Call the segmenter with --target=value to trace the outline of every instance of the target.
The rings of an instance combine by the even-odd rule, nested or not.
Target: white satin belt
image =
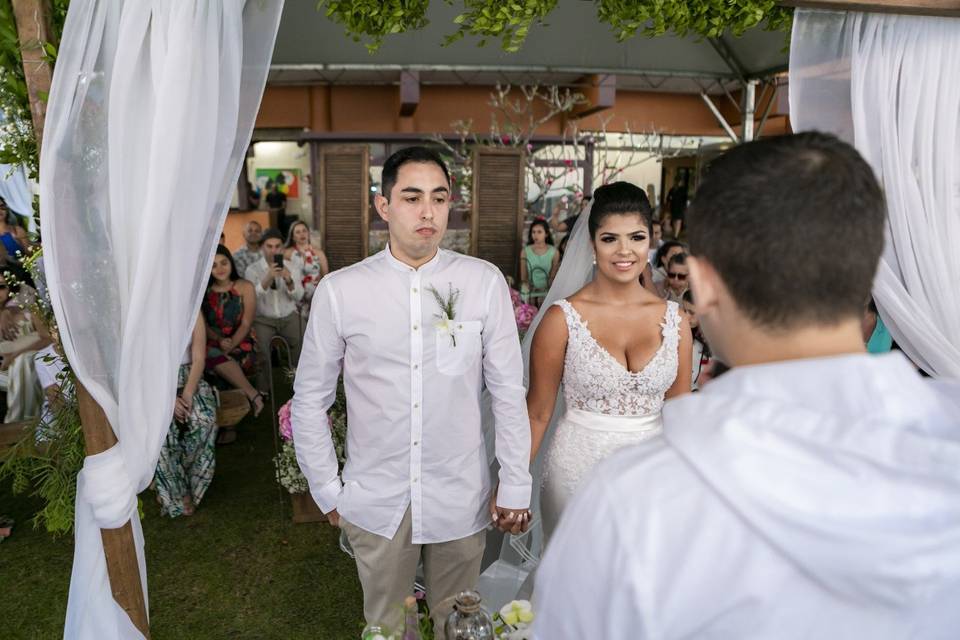
[[[658,412],[652,414],[623,416],[602,414],[576,409],[568,409],[563,417],[563,421],[579,427],[597,431],[612,432],[635,433],[657,432],[662,430],[662,414]]]

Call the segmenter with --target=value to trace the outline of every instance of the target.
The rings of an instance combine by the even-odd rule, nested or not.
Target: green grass
[[[291,524],[289,500],[278,493],[271,460],[274,450],[269,405],[257,420],[247,417],[241,424],[237,443],[217,449],[217,470],[212,484],[194,517],[161,518],[152,490],[141,493],[145,514],[142,524],[145,534],[152,638],[157,639],[276,639],[346,640],[358,638],[363,625],[362,596],[353,561],[338,548],[338,532],[326,524]],[[11,639],[61,639],[73,553],[72,537],[55,539],[43,531],[34,530],[29,520],[38,507],[37,500],[13,495],[9,483],[0,484],[0,512],[16,519],[13,535],[0,545],[0,637]],[[277,392],[284,400],[290,393],[288,384]]]

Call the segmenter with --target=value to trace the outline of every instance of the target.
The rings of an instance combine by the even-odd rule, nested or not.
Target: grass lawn
[[[283,515],[271,460],[274,450],[269,404],[257,420],[247,417],[241,424],[237,443],[217,449],[217,475],[194,517],[162,518],[152,491],[141,493],[145,514],[142,524],[145,534],[152,638],[158,639],[358,639],[362,625],[362,596],[353,561],[338,548],[338,532],[326,524],[291,524],[289,501],[283,494]],[[43,531],[35,531],[29,521],[38,503],[23,496],[13,496],[8,482],[0,486],[0,512],[16,519],[13,535],[0,545],[0,581],[4,597],[0,599],[0,637],[11,640],[61,638],[73,552],[72,536],[55,539]],[[290,397],[288,385],[278,388],[278,398]]]

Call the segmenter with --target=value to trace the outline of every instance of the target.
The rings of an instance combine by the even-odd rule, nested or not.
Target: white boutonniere
[[[432,285],[428,287],[428,291],[432,294],[434,298],[441,310],[441,314],[435,314],[436,319],[435,327],[438,332],[447,335],[451,338],[452,344],[456,348],[456,334],[454,321],[456,317],[456,304],[459,298],[460,291],[453,288],[451,283],[448,283],[448,294],[445,299]]]

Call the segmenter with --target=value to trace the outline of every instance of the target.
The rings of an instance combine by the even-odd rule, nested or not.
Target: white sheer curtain
[[[790,57],[790,112],[794,130],[819,130],[833,132],[855,145],[873,167],[882,182],[888,205],[887,243],[874,286],[876,302],[897,343],[911,359],[934,377],[960,378],[960,150],[960,19],[796,10]]]
[[[41,220],[49,288],[66,354],[77,376],[104,410],[120,443],[109,451],[87,459],[79,478],[76,511],[76,546],[64,637],[102,639],[142,637],[111,596],[99,528],[117,528],[132,518],[146,596],[142,535],[136,511],[136,494],[149,485],[172,414],[178,366],[197,314],[212,258],[261,99],[283,3],[279,0],[73,0],[70,4],[49,101],[41,161]]]

